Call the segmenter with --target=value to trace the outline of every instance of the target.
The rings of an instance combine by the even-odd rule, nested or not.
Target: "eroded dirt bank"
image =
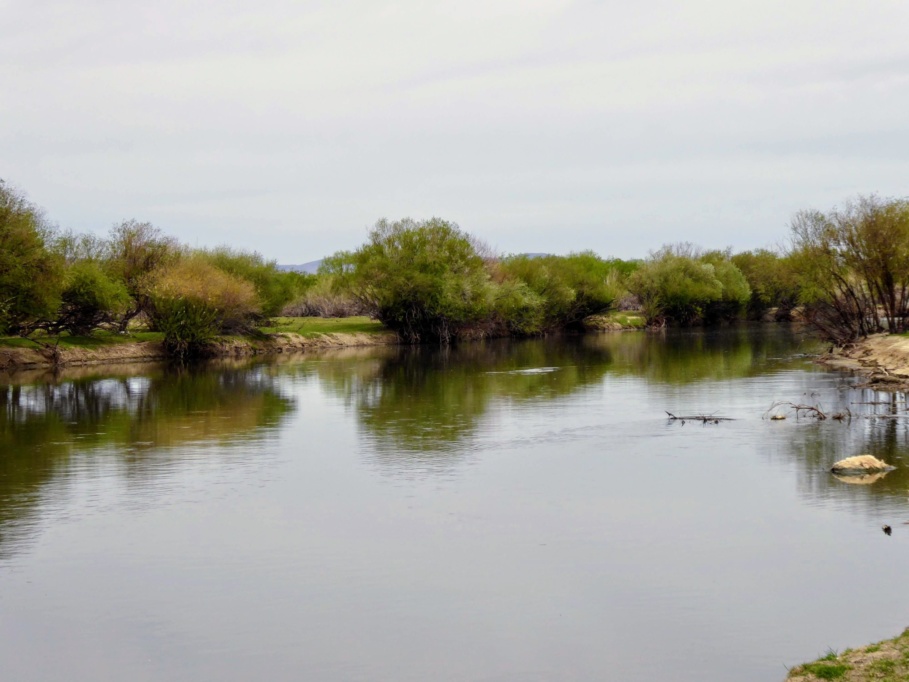
[[[909,336],[898,335],[878,334],[841,349],[836,349],[820,358],[820,362],[831,367],[853,371],[867,378],[870,385],[893,389],[909,389]]]
[[[151,342],[137,342],[102,346],[94,349],[74,348],[58,349],[56,358],[54,350],[42,348],[0,348],[0,371],[8,372],[56,366],[63,367],[131,362],[145,362],[166,359],[163,343]],[[211,346],[213,357],[243,357],[257,355],[292,353],[339,348],[381,345],[391,345],[399,343],[398,337],[392,332],[376,333],[364,333],[324,334],[312,337],[305,337],[294,334],[278,334],[271,338],[261,340],[229,339],[221,340]]]

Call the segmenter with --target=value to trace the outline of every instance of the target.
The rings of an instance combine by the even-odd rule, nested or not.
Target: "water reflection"
[[[131,376],[128,368],[119,378],[80,378],[58,377],[55,381],[32,384],[0,385],[0,559],[5,558],[29,533],[33,513],[41,503],[43,491],[88,466],[92,455],[113,455],[118,473],[133,485],[144,485],[186,456],[176,447],[192,443],[225,443],[258,438],[292,411],[293,401],[279,393],[275,379],[259,369],[223,369],[219,371],[173,371],[146,367],[144,376]]]
[[[681,332],[666,334],[607,334],[579,337],[466,344],[450,348],[400,348],[354,363],[321,363],[314,368],[323,386],[353,407],[377,454],[378,461],[388,463],[393,469],[422,467],[441,471],[469,453],[469,442],[494,405],[555,402],[601,383],[606,376],[644,378],[647,382],[680,385],[707,380],[744,378],[777,371],[790,365],[794,354],[803,346],[801,337],[787,328],[769,330],[758,327],[731,327],[713,333]],[[804,350],[814,350],[814,345],[806,341]]]
[[[794,423],[791,418],[777,426],[778,447],[784,457],[797,464],[799,492],[809,501],[851,508],[872,514],[904,508],[909,491],[909,418],[905,394],[898,392],[880,392],[869,389],[841,387],[808,397],[822,405],[827,413],[851,413],[851,419],[840,421],[803,419],[801,423]],[[858,454],[870,454],[895,466],[895,470],[885,474],[863,477],[836,477],[829,470],[835,461]],[[909,507],[905,512],[909,520]]]

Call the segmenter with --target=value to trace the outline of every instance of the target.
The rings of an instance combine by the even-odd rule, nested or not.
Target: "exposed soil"
[[[0,371],[8,372],[49,367],[65,367],[132,362],[146,362],[166,359],[166,354],[162,343],[151,342],[113,344],[93,349],[73,348],[59,349],[57,359],[51,350],[40,348],[0,348]],[[325,349],[399,344],[398,336],[390,332],[376,333],[324,334],[312,337],[305,337],[294,334],[278,334],[264,340],[226,339],[211,345],[211,354],[216,357],[242,357],[269,354],[294,353]]]
[[[820,362],[831,367],[853,371],[867,378],[869,386],[891,390],[909,390],[909,336],[880,334],[875,335],[842,349],[836,349],[820,358]]]

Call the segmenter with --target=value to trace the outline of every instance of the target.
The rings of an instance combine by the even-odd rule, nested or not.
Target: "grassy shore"
[[[797,666],[790,670],[787,682],[811,682],[823,680],[841,680],[845,682],[909,682],[909,628],[899,636],[857,649],[847,649],[841,653],[831,652],[816,661]]]
[[[0,337],[0,348],[36,349],[43,344],[58,345],[60,349],[86,349],[93,350],[105,347],[140,342],[162,342],[164,337],[162,333],[137,329],[125,334],[99,330],[90,336],[71,336],[67,334],[52,337],[39,333],[34,335],[34,340],[20,337]],[[271,320],[273,325],[260,328],[261,332],[265,334],[287,333],[296,334],[305,338],[315,338],[329,334],[365,334],[387,332],[387,328],[380,323],[367,317],[329,318],[301,318],[279,317]]]

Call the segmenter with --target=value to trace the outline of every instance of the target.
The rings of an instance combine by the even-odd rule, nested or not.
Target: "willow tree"
[[[903,332],[909,328],[909,199],[883,199],[871,194],[825,214],[817,211],[799,212],[792,221],[793,257],[801,279],[802,298],[807,307],[809,319],[820,332],[831,340],[844,343],[869,334],[884,331]]]
[[[438,218],[423,221],[405,220],[391,222],[385,219],[379,220],[369,234],[368,242],[356,251],[337,254],[324,264],[322,272],[334,275],[339,286],[352,293],[371,314],[409,341],[438,340],[446,342],[467,326],[487,319],[492,302],[492,291],[489,275],[482,257],[478,252],[474,241],[455,224]]]

